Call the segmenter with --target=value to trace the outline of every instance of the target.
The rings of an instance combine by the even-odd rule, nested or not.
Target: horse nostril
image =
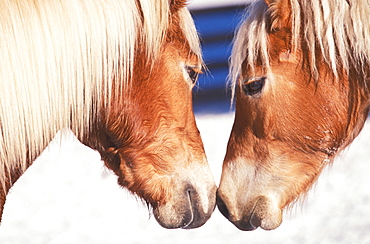
[[[216,203],[219,210],[228,220],[229,218],[229,212],[226,205],[219,195],[217,190],[216,199]]]

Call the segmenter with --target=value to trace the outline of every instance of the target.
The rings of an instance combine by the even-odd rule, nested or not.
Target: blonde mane
[[[325,61],[336,77],[341,68],[348,72],[351,67],[359,67],[357,71],[364,75],[364,69],[370,57],[370,47],[367,43],[370,37],[370,25],[368,24],[370,13],[370,0],[339,0],[335,1],[331,0],[290,0],[292,31],[292,47],[296,49],[302,36],[309,49],[309,65],[315,79],[318,77],[318,60],[315,59],[315,52],[320,51]],[[245,19],[238,29],[237,34],[234,40],[234,45],[230,62],[230,81],[234,92],[241,70],[242,63],[246,60],[246,64],[253,70],[258,57],[261,58],[264,69],[269,70],[270,66],[268,50],[268,29],[271,25],[272,17],[277,16],[276,10],[274,6],[269,10],[264,0],[259,0],[251,3],[246,12]]]
[[[168,0],[35,0],[1,0],[0,17],[0,79],[0,173],[1,171],[0,184],[5,185],[5,174],[10,174],[12,169],[26,170],[26,162],[37,157],[58,131],[64,128],[71,128],[79,135],[84,135],[92,121],[102,108],[102,98],[110,98],[113,82],[117,83],[115,87],[126,87],[130,85],[130,80],[133,70],[134,56],[139,34],[145,44],[147,56],[151,59],[155,59],[164,41],[170,21],[170,8]],[[199,41],[190,13],[183,7],[179,12],[180,24],[193,52],[200,56]]]

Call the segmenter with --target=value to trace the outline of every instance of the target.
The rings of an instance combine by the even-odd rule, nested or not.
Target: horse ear
[[[268,6],[271,20],[270,21],[271,25],[271,29],[280,29],[284,27],[290,27],[291,6],[289,0],[264,0],[265,2]]]
[[[170,9],[172,13],[174,13],[178,11],[180,9],[186,6],[187,2],[187,0],[169,0],[170,2]]]

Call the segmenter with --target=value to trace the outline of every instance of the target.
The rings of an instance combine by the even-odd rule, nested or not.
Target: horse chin
[[[153,207],[153,213],[157,221],[162,227],[170,229],[180,228],[187,229],[197,228],[205,224],[208,219],[209,219],[215,208],[215,197],[216,187],[212,190],[207,199],[201,199],[200,195],[194,187],[190,185],[186,185],[183,190],[182,194],[172,201],[167,203],[158,205]]]
[[[217,204],[218,208],[223,215],[239,229],[245,231],[251,231],[256,229],[260,227],[265,230],[271,230],[275,229],[281,225],[282,221],[282,210],[272,204],[272,203],[268,198],[264,196],[260,196],[255,199],[245,206],[238,206],[238,210],[229,209],[231,206],[227,206],[218,193],[217,196]],[[234,214],[238,212],[239,214]]]

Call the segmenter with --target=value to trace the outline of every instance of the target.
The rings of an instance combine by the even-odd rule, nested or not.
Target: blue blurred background
[[[231,110],[230,101],[230,91],[227,86],[228,66],[228,62],[231,52],[234,32],[240,21],[246,5],[231,3],[231,5],[225,6],[213,6],[196,9],[189,8],[194,19],[196,27],[200,36],[204,60],[207,68],[204,73],[199,76],[198,86],[194,88],[193,94],[194,104],[194,109],[195,113],[215,113],[228,112]]]

